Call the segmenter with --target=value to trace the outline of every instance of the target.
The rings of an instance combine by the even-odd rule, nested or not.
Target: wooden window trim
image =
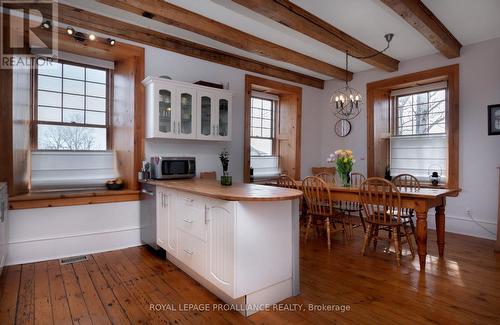
[[[459,179],[459,64],[450,65],[373,82],[367,84],[367,147],[368,151],[367,164],[368,177],[383,176],[383,171],[381,166],[386,165],[388,161],[388,157],[380,157],[384,155],[383,145],[380,140],[380,134],[384,132],[385,125],[376,124],[375,116],[382,110],[386,109],[390,111],[390,91],[393,90],[446,80],[448,83],[448,108],[449,112],[448,129],[448,183],[443,186],[449,188],[458,189],[460,184]],[[389,119],[387,125],[391,125]]]
[[[38,69],[31,69],[31,90],[32,95],[31,102],[31,149],[38,151],[73,151],[71,150],[62,150],[38,149],[38,124],[49,125],[55,125],[77,127],[106,128],[106,150],[78,150],[78,152],[90,152],[112,150],[113,148],[112,140],[113,124],[112,126],[113,106],[113,70],[96,66],[89,64],[85,64],[59,59],[58,63],[66,64],[88,68],[96,69],[106,71],[106,104],[107,108],[106,113],[106,125],[96,125],[84,123],[73,123],[63,122],[61,116],[61,122],[38,121],[38,73]],[[61,75],[61,79],[67,79],[76,80],[69,78],[64,78]],[[62,99],[62,94],[65,92],[61,92],[61,101]],[[87,94],[84,94],[84,101]],[[61,115],[63,109],[61,105]],[[86,106],[83,110],[86,111]],[[84,83],[88,81],[85,79]]]
[[[116,153],[118,173],[125,180],[125,189],[120,191],[107,191],[81,192],[77,194],[68,191],[57,193],[56,203],[40,202],[40,200],[28,200],[27,197],[18,198],[19,195],[35,195],[28,191],[29,168],[21,170],[17,166],[29,165],[29,152],[32,143],[30,138],[24,143],[24,136],[31,132],[32,104],[26,109],[26,127],[14,129],[12,110],[12,71],[6,70],[0,71],[2,75],[0,92],[4,95],[2,102],[2,117],[0,121],[2,133],[7,136],[0,141],[0,151],[8,153],[8,158],[0,164],[0,179],[8,181],[10,198],[21,202],[37,201],[36,205],[28,203],[22,205],[18,204],[19,208],[25,209],[46,206],[61,206],[139,200],[138,190],[140,186],[137,180],[137,173],[141,168],[141,163],[144,158],[144,89],[141,83],[145,76],[144,72],[145,52],[144,48],[124,43],[118,42],[112,47],[106,46],[106,38],[98,37],[95,42],[82,44],[75,42],[73,38],[68,36],[64,28],[59,28],[58,32],[59,42],[59,50],[69,53],[116,62],[111,83],[114,90],[114,98],[109,97],[113,104],[112,132],[108,135],[112,138],[113,149]],[[120,105],[115,104],[116,97],[120,100]],[[18,147],[14,153],[13,146],[14,142]],[[32,90],[36,89],[30,84]]]
[[[295,179],[300,179],[301,167],[301,127],[302,105],[302,88],[300,87],[247,74],[245,77],[245,100],[244,123],[244,164],[243,168],[244,182],[250,182],[250,135],[251,103],[252,91],[261,91],[271,93],[280,97],[279,105],[282,106],[281,96],[293,96],[296,106],[295,118],[297,122],[295,126],[295,137],[294,141],[295,145],[294,171],[290,176]],[[279,131],[279,112],[277,112],[275,129]],[[275,140],[278,141],[278,134],[276,134]]]

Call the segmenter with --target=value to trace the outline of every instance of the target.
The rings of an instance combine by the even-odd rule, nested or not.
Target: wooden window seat
[[[139,200],[140,196],[138,190],[130,190],[126,189],[122,190],[107,190],[104,189],[100,190],[61,191],[39,192],[34,192],[26,194],[13,196],[9,197],[9,210],[54,207],[80,205],[108,203],[131,201]]]

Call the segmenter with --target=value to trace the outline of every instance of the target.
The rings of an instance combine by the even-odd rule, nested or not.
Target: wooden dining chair
[[[421,187],[419,180],[414,176],[410,174],[401,174],[393,177],[392,183],[401,191],[414,192],[418,192]],[[412,230],[413,234],[415,234],[415,224],[413,220],[415,216],[415,210],[407,208],[403,208],[401,212],[401,217],[404,221],[409,223]]]
[[[362,206],[359,202],[341,201],[339,204],[339,208],[342,212],[347,214],[347,217],[353,228],[357,227],[361,225],[363,228],[364,233],[366,233],[366,226],[364,217],[362,211]],[[363,174],[355,172],[350,173],[350,181],[351,187],[358,188],[366,178]],[[360,221],[360,224],[351,224],[351,216],[355,217],[359,217]]]
[[[297,189],[297,185],[294,179],[291,177],[285,174],[283,174],[279,176],[276,183],[278,187],[288,188]]]
[[[318,221],[323,222],[326,230],[328,250],[331,250],[331,226],[336,222],[342,223],[342,229],[338,229],[334,228],[333,232],[342,231],[346,234],[346,225],[344,217],[335,208],[335,204],[330,190],[328,184],[319,177],[309,176],[304,179],[302,183],[302,188],[308,209],[307,214],[308,217],[305,236],[305,240],[307,241],[309,235],[309,231],[314,221],[316,225]]]
[[[212,171],[208,172],[201,172],[200,175],[200,179],[205,179],[216,180],[216,173],[215,171]]]
[[[335,174],[328,171],[324,171],[317,174],[312,175],[319,178],[320,178],[328,184],[333,185],[331,184],[335,185],[336,181],[335,178]]]
[[[372,240],[383,240],[394,243],[398,265],[400,265],[401,254],[402,250],[402,237],[406,238],[412,256],[416,256],[410,236],[413,235],[404,224],[401,218],[401,197],[398,188],[392,183],[382,178],[374,177],[366,180],[360,185],[359,192],[359,197],[366,215],[366,221],[368,225],[362,248],[362,254],[366,255],[366,248],[369,247]],[[379,229],[389,230],[389,237],[382,237],[377,234]]]

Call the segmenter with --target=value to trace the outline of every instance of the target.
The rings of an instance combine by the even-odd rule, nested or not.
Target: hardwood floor
[[[445,259],[438,259],[434,231],[429,234],[429,252],[425,274],[420,273],[418,258],[412,260],[408,251],[404,252],[401,267],[397,267],[395,255],[382,252],[383,242],[375,253],[372,247],[364,258],[360,253],[362,238],[358,229],[352,242],[344,242],[341,233],[334,237],[332,251],[328,253],[324,238],[311,239],[301,245],[301,296],[286,299],[281,311],[264,311],[247,318],[234,311],[217,311],[212,308],[207,311],[182,311],[189,308],[186,304],[218,304],[222,302],[169,262],[163,260],[144,246],[91,255],[88,261],[61,266],[56,260],[6,267],[0,279],[0,324],[144,324],[148,323],[165,324],[311,324],[372,324],[376,323],[415,324],[500,324],[500,254],[494,252],[494,242],[460,235],[447,234]],[[323,305],[344,305],[349,311],[308,311],[309,303],[319,308]],[[150,310],[150,304],[162,304],[164,310]],[[292,311],[299,306],[305,310]]]

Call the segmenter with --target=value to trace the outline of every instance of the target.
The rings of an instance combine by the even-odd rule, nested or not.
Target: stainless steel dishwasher
[[[141,235],[141,241],[146,244],[157,250],[161,249],[157,244],[156,240],[157,236],[157,230],[156,207],[156,186],[146,183],[142,183],[140,207]]]

